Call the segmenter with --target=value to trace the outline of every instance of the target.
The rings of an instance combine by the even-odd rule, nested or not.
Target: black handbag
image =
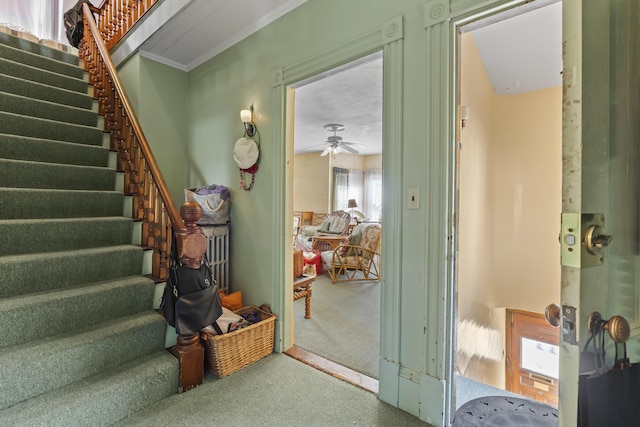
[[[613,367],[607,369],[603,367],[605,354],[604,349],[604,332],[600,332],[593,340],[594,334],[589,339],[581,355],[581,365],[593,358],[595,368],[591,371],[580,374],[578,388],[578,427],[637,427],[640,419],[640,405],[638,400],[640,395],[640,365],[636,363],[630,364],[626,356],[626,343],[624,343],[624,358],[618,360],[616,347],[616,361]],[[589,343],[593,341],[593,349],[588,349]]]
[[[170,325],[176,328],[178,334],[185,335],[197,332],[207,326],[211,325],[220,333],[216,320],[222,315],[222,307],[218,291],[218,287],[213,277],[205,256],[204,261],[198,269],[191,268],[183,265],[177,260],[175,249],[175,239],[174,237],[171,252],[172,263],[162,297],[160,308],[165,318]]]
[[[83,36],[83,18],[82,5],[89,2],[86,0],[79,0],[72,8],[65,12],[63,16],[66,36],[69,42],[72,46],[77,48]]]

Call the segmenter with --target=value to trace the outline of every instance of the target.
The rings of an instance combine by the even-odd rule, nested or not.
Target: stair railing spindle
[[[97,11],[97,27],[108,50],[114,48],[126,35],[150,8],[156,4],[160,0],[104,0],[100,6],[93,9]]]
[[[85,53],[85,63],[94,75],[95,95],[99,100],[100,111],[105,118],[105,128],[111,131],[110,146],[117,151],[118,167],[125,175],[125,189],[132,197],[132,217],[142,221],[141,242],[153,249],[152,260],[152,276],[158,281],[166,280],[169,270],[171,241],[175,232],[177,252],[181,254],[187,241],[193,241],[194,235],[202,237],[196,251],[191,242],[190,257],[179,259],[188,265],[199,264],[206,250],[205,239],[200,228],[196,224],[202,213],[201,207],[195,202],[183,203],[179,212],[172,200],[156,162],[108,54],[108,48],[115,46],[128,30],[120,20],[120,32],[114,31],[116,8],[112,5],[122,6],[124,0],[105,0],[111,5],[110,12],[100,16],[109,16],[112,22],[100,22],[104,31],[99,31],[87,4],[83,5],[84,33],[81,52]],[[203,382],[204,362],[204,350],[200,343],[198,333],[187,335],[179,335],[172,352],[180,361],[179,391],[185,391]],[[135,15],[132,25],[158,0],[137,0],[136,6],[128,12]],[[106,10],[104,2],[102,11]]]
[[[111,148],[118,151],[118,169],[125,174],[125,190],[133,197],[132,218],[142,221],[142,243],[153,250],[152,275],[158,281],[165,280],[168,269],[171,228],[177,232],[185,230],[185,224],[172,199],[146,139],[120,81],[89,7],[83,4],[85,31],[81,50],[86,68],[92,76],[90,80],[94,85],[100,113],[105,117],[105,130],[111,133]],[[122,11],[118,3],[108,2],[111,8],[109,14],[112,18]],[[157,0],[149,0],[143,5],[151,7]]]

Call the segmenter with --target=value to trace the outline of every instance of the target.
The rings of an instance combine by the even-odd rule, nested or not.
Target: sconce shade
[[[348,208],[352,209],[358,207],[357,203],[355,199],[349,199],[348,204]]]
[[[243,123],[252,122],[252,112],[249,110],[241,110],[240,114],[241,120]]]
[[[250,137],[253,137],[256,133],[257,130],[255,125],[253,122],[253,106],[251,106],[249,110],[241,110],[240,115],[242,123],[243,122],[245,130],[245,134]]]

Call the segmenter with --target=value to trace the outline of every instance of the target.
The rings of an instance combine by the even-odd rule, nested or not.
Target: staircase
[[[111,164],[109,150],[103,146],[102,126],[83,71],[75,55],[0,31],[0,425],[111,425],[178,390],[178,361],[164,349],[165,320],[152,309],[154,282],[143,275],[143,249],[134,245],[132,220],[123,216],[125,196],[116,190],[117,174]]]

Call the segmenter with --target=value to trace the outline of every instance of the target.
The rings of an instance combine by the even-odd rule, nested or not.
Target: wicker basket
[[[257,311],[262,319],[258,322],[239,330],[221,335],[212,336],[204,342],[207,366],[210,371],[220,378],[227,376],[247,366],[272,353],[274,345],[275,315],[266,312],[252,306],[246,306],[234,312],[240,315],[247,312]]]

